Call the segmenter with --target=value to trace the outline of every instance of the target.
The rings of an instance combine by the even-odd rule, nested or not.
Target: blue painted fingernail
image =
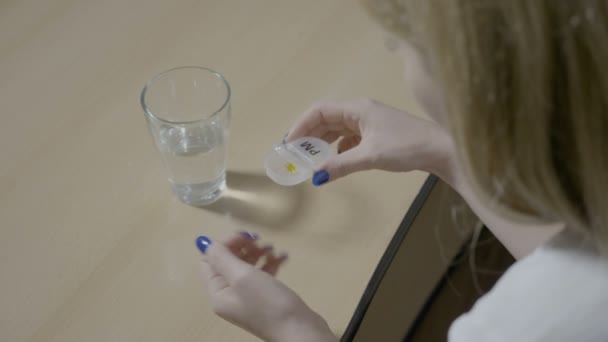
[[[329,177],[330,177],[329,173],[325,170],[316,171],[313,177],[312,182],[314,186],[319,186],[329,181]]]
[[[208,237],[204,236],[199,236],[196,240],[196,244],[199,250],[204,254],[209,246],[213,243],[212,242]]]
[[[239,233],[241,234],[240,235],[250,239],[254,240],[258,239],[258,235],[256,234],[244,231],[243,231]]]

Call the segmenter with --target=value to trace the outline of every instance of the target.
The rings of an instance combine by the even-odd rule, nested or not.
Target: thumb
[[[332,158],[319,168],[319,170],[314,174],[312,182],[314,186],[319,186],[331,181],[335,180],[355,172],[366,170],[371,168],[371,161],[370,156],[366,149],[360,145],[359,145]]]

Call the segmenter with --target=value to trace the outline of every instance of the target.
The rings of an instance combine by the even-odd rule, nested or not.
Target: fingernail
[[[289,134],[289,132],[287,132],[283,138],[282,142],[285,143],[286,143],[286,139]]]
[[[244,231],[243,231],[239,233],[241,234],[240,235],[250,239],[254,240],[258,239],[258,235],[256,234]]]
[[[196,240],[196,244],[199,250],[204,254],[209,246],[213,243],[212,242],[208,237],[204,236],[199,236]]]
[[[313,177],[312,182],[314,186],[319,186],[327,182],[328,182],[330,176],[328,172],[325,170],[316,171]]]

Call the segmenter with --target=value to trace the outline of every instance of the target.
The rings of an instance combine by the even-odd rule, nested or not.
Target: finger
[[[251,245],[255,245],[254,242],[258,237],[257,235],[251,233],[245,232],[241,232],[236,235],[232,237],[228,240],[224,242],[224,245],[235,254],[238,255],[242,250],[247,248]]]
[[[371,160],[371,156],[367,149],[359,145],[355,147],[335,156],[330,159],[323,165],[319,169],[314,175],[312,181],[314,186],[318,186],[338,179],[352,173],[359,171],[370,169],[372,164]]]
[[[266,256],[266,260],[265,264],[260,269],[274,276],[278,271],[281,265],[287,260],[288,256],[288,255],[284,253],[279,256],[275,256],[275,255],[271,253]]]
[[[325,136],[329,134],[336,135],[337,137],[342,136],[350,136],[354,134],[351,130],[347,129],[346,130],[342,124],[325,124],[317,126],[308,132],[307,136],[311,136],[318,137],[322,139]]]
[[[201,261],[201,274],[203,279],[203,283],[206,289],[210,296],[211,296],[229,286],[225,279],[222,275],[218,273],[209,265],[207,261]]]
[[[257,234],[253,234],[248,232],[240,232],[238,235],[229,240],[224,244],[234,255],[238,257],[242,260],[251,264],[253,262],[254,264],[257,259],[255,255],[264,252],[259,252],[259,248],[255,242],[258,238]]]
[[[329,132],[328,128],[326,126],[322,125],[319,125],[309,131],[307,135],[308,136],[319,137],[319,138],[323,136]]]
[[[345,137],[339,142],[338,147],[338,152],[339,154],[347,151],[358,145],[361,141],[361,137],[359,136],[347,136],[349,137]]]
[[[207,255],[207,261],[212,268],[226,279],[228,283],[231,283],[242,277],[252,270],[252,266],[235,255],[225,246],[219,243],[209,246],[206,253]]]
[[[237,244],[233,244],[233,245],[226,246],[230,251],[232,254],[241,259],[242,259],[248,254],[250,250],[257,248],[254,241],[241,241]]]
[[[341,141],[345,139],[351,139],[354,141],[360,142],[361,138],[357,135],[353,135],[353,133],[349,131],[330,131],[321,136],[320,138],[325,141],[329,144],[331,144],[338,140],[341,136],[342,137]]]
[[[328,132],[321,136],[320,137],[321,139],[325,141],[329,144],[331,144],[338,140],[341,136],[341,134],[337,132]]]
[[[296,121],[292,127],[285,141],[291,141],[298,138],[311,135],[311,133],[318,133],[320,129],[319,127],[323,127],[326,131],[333,131],[340,132],[345,131],[354,134],[359,134],[359,119],[360,115],[357,106],[351,102],[346,102],[324,101],[315,104],[305,111]]]
[[[274,247],[270,246],[266,246],[261,248],[257,246],[253,245],[255,246],[247,251],[247,252],[241,259],[246,262],[252,265],[256,265],[259,259],[264,255],[272,251]]]

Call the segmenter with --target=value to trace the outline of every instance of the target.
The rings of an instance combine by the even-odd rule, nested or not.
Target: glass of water
[[[166,167],[171,187],[180,200],[189,205],[200,206],[212,203],[218,198],[226,187],[226,145],[228,138],[230,119],[230,86],[222,75],[210,69],[199,67],[179,67],[160,73],[146,83],[141,95],[141,102],[149,129]]]

